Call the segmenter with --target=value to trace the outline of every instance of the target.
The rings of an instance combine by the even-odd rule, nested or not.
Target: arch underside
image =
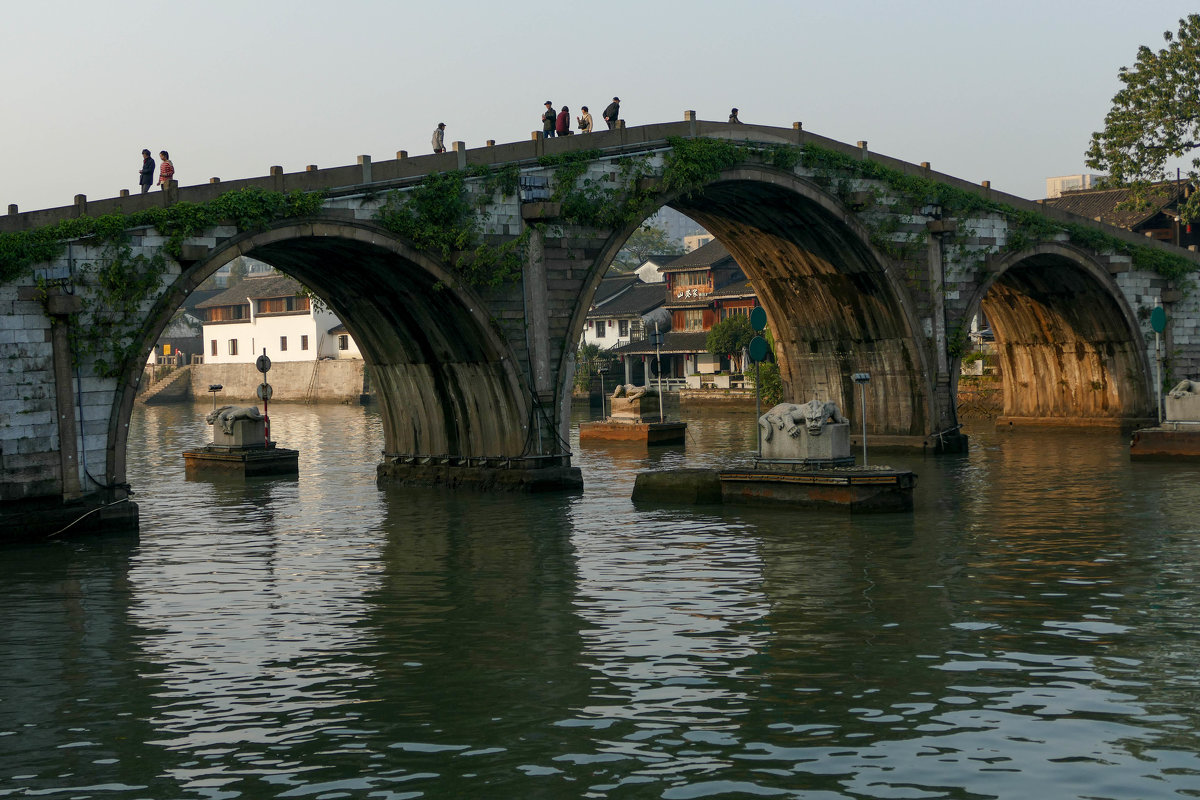
[[[446,277],[392,250],[348,238],[300,236],[244,248],[242,253],[269,263],[312,289],[344,323],[358,345],[377,390],[382,412],[386,453],[468,456],[518,456],[523,450],[528,411],[507,350],[487,328],[486,317],[443,283]]]
[[[913,323],[884,267],[855,231],[825,204],[796,192],[794,187],[744,180],[729,180],[711,184],[701,193],[672,201],[670,205],[700,223],[724,244],[753,283],[775,339],[785,401],[806,402],[815,396],[837,402],[858,428],[862,420],[859,395],[850,376],[858,371],[872,374],[866,398],[868,428],[875,433],[924,436],[931,431],[929,384],[913,334]]]
[[[1003,415],[1030,418],[1114,418],[1151,416],[1153,406],[1148,391],[1140,334],[1135,337],[1124,312],[1107,287],[1066,258],[1046,253],[1026,258],[1000,275],[980,303],[994,334],[1002,379]]]

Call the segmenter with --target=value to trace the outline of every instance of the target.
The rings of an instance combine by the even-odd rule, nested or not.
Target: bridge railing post
[[[689,135],[693,137],[697,135],[697,115],[695,110],[686,110],[684,113],[684,120],[689,123]]]
[[[362,178],[361,182],[365,184],[372,182],[372,159],[370,155],[359,155],[357,161],[362,170]]]
[[[464,141],[454,141],[451,146],[457,157],[457,167],[460,171],[466,168],[466,146]]]

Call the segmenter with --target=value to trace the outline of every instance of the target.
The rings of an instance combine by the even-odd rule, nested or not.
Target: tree
[[[646,224],[632,234],[614,260],[614,267],[620,271],[630,271],[642,265],[652,254],[680,254],[684,252],[682,245],[669,239],[666,230]]]
[[[1180,20],[1177,34],[1167,31],[1163,35],[1168,45],[1156,53],[1144,45],[1139,48],[1135,66],[1121,68],[1118,75],[1123,86],[1112,99],[1112,107],[1106,116],[1104,130],[1093,134],[1086,156],[1087,167],[1109,172],[1108,184],[1131,186],[1131,205],[1144,205],[1148,184],[1169,178],[1166,170],[1169,160],[1183,157],[1200,146],[1200,14],[1191,14]],[[1193,193],[1180,210],[1182,221],[1188,222],[1200,217],[1200,194]],[[1200,157],[1192,156],[1187,176],[1194,181],[1200,178]]]
[[[709,331],[706,338],[706,348],[709,353],[720,356],[739,356],[744,348],[748,347],[755,334],[747,315],[739,314],[727,318],[715,324]]]
[[[231,263],[227,286],[232,287],[239,283],[248,276],[248,268],[245,263],[243,257],[237,257]]]

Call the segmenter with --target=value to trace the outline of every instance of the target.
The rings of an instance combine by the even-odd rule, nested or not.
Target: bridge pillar
[[[73,360],[68,319],[71,314],[77,314],[82,308],[82,299],[76,296],[62,294],[59,289],[47,299],[47,312],[51,320],[51,338],[59,446],[62,498],[65,503],[82,497],[79,473],[78,432],[74,404],[75,395],[72,370]]]

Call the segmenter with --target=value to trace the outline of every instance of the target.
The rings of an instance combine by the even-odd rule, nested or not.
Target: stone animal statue
[[[836,404],[832,402],[822,402],[815,399],[799,407],[804,417],[807,429],[810,435],[817,436],[821,434],[822,429],[827,422],[839,423],[849,423]]]
[[[624,397],[633,400],[645,396],[654,396],[654,391],[648,387],[640,387],[633,384],[618,384],[614,390],[612,397],[617,398]]]
[[[841,413],[837,405],[831,402],[821,402],[815,399],[803,405],[784,403],[776,405],[759,418],[759,424],[764,430],[763,441],[771,441],[774,431],[778,430],[793,438],[799,436],[802,427],[806,428],[811,436],[819,436],[824,425],[831,420],[835,423],[849,422]]]
[[[231,434],[234,421],[238,419],[261,420],[262,416],[256,406],[242,407],[230,405],[223,405],[206,415],[207,424],[214,425],[219,423],[224,433]]]
[[[1189,380],[1185,379],[1179,383],[1169,392],[1168,396],[1175,399],[1179,399],[1187,396],[1190,394],[1200,394],[1200,381]]]

